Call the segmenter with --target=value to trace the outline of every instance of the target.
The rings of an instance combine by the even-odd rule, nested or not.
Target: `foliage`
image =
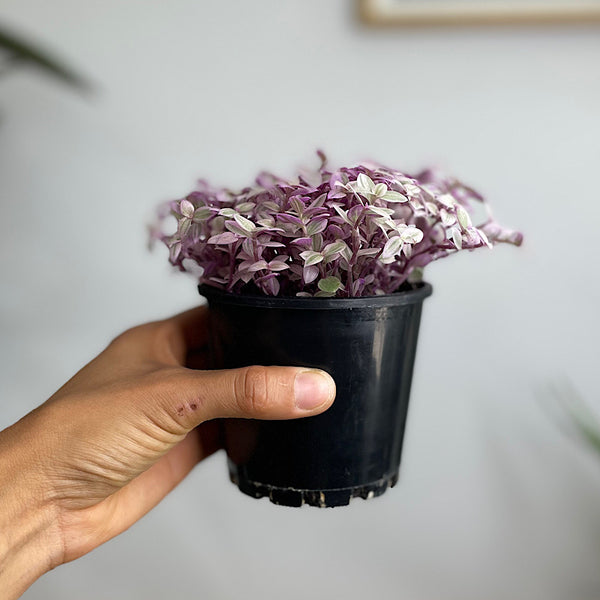
[[[394,293],[404,282],[417,280],[423,267],[432,261],[461,250],[469,250],[502,242],[521,245],[521,233],[505,230],[493,221],[488,209],[483,224],[474,227],[471,220],[474,202],[488,208],[478,193],[454,179],[439,177],[430,170],[413,177],[380,165],[362,165],[330,171],[324,154],[318,152],[322,164],[316,173],[302,174],[293,182],[262,172],[254,185],[237,192],[214,188],[204,181],[183,199],[171,201],[161,207],[159,214],[161,224],[170,214],[177,219],[177,230],[172,234],[165,234],[159,224],[152,234],[169,247],[171,264],[198,276],[200,282],[235,293],[259,293],[275,296],[353,297]]]
[[[84,90],[88,90],[89,86],[79,75],[40,49],[5,29],[0,27],[0,69],[0,75],[15,67],[27,64],[32,65],[42,70],[66,84]]]

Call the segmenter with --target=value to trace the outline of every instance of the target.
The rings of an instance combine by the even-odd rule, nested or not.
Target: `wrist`
[[[59,564],[60,560],[60,537],[56,514],[47,492],[44,488],[38,453],[23,421],[0,433],[0,588],[9,600],[17,598],[39,577]]]

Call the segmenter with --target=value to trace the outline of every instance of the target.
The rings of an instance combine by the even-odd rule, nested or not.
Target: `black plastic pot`
[[[207,286],[199,286],[200,293],[208,299],[211,316],[211,352],[214,368],[229,368],[259,364],[315,367],[329,372],[336,382],[337,392],[333,406],[321,415],[296,420],[272,421],[229,419],[223,421],[230,476],[242,492],[257,498],[268,496],[273,503],[291,506],[310,505],[324,507],[347,505],[352,497],[369,498],[380,495],[397,482],[423,300],[433,292],[430,284],[422,283],[409,290],[383,296],[341,299],[259,297],[228,294]]]

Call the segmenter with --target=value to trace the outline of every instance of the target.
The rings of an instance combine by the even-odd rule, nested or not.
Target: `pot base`
[[[323,508],[342,506],[347,506],[352,498],[359,497],[365,500],[382,495],[390,487],[394,487],[398,480],[399,473],[397,472],[392,475],[361,486],[334,489],[316,490],[306,490],[291,488],[283,488],[239,478],[235,470],[230,468],[229,474],[232,482],[244,493],[254,498],[268,497],[273,504],[292,507],[299,507],[306,505]]]

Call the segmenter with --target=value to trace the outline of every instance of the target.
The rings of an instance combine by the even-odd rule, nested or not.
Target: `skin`
[[[252,367],[220,371],[199,370],[204,363],[208,313],[204,306],[162,321],[146,324],[126,331],[62,387],[49,400],[0,434],[0,588],[7,600],[18,598],[42,573],[82,556],[130,527],[158,503],[201,461],[220,448],[216,418],[290,419],[313,415],[327,410],[335,398],[335,384],[327,373],[295,367]]]

